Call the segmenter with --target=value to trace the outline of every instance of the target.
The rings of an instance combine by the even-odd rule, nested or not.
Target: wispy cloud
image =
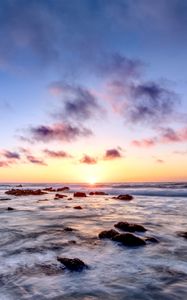
[[[85,154],[80,160],[80,163],[89,164],[96,164],[98,160],[96,159],[98,158],[92,157],[90,156]]]
[[[71,155],[64,151],[58,151],[46,149],[43,151],[46,156],[52,158],[68,158],[72,157]]]

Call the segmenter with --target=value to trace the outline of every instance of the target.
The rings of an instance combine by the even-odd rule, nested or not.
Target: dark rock
[[[89,195],[109,195],[107,193],[100,191],[96,191],[94,192],[90,192]]]
[[[86,193],[82,192],[75,192],[74,195],[74,197],[86,197]]]
[[[153,237],[146,237],[145,240],[146,242],[155,243],[159,243],[158,239],[157,239]]]
[[[14,210],[14,208],[10,207],[8,207],[7,210],[10,211]]]
[[[57,190],[51,187],[47,187],[49,188],[44,188],[43,191],[53,192],[57,192],[55,191]]]
[[[129,201],[133,199],[133,196],[128,194],[124,194],[126,195],[120,195],[116,197],[116,199],[121,200]]]
[[[65,187],[67,186],[60,188],[59,188],[55,191],[59,192],[64,191],[66,190],[69,190],[69,187]]]
[[[20,184],[15,187],[19,188],[22,188],[23,186]]]
[[[70,227],[65,227],[64,230],[65,231],[71,232],[75,230],[74,229]]]
[[[111,239],[120,233],[113,229],[110,230],[105,230],[99,233],[98,237],[101,239],[106,239],[104,238]]]
[[[74,200],[72,198],[68,198],[67,200]]]
[[[68,196],[61,194],[56,193],[58,194],[55,194],[55,199],[61,199]]]
[[[115,226],[115,227],[124,231],[131,232],[144,232],[147,230],[141,225],[137,224],[133,224],[126,222],[119,222],[113,226]]]
[[[119,234],[114,236],[112,239],[114,241],[121,243],[122,245],[129,246],[141,246],[146,245],[146,242],[142,239],[141,238],[130,233],[122,233],[124,234]]]
[[[86,268],[87,268],[87,266],[83,261],[78,258],[74,258],[72,259],[64,257],[59,257],[58,255],[57,260],[65,266],[68,270],[73,271],[81,271]]]
[[[178,232],[178,236],[182,237],[186,239],[187,239],[187,230],[186,232],[184,231],[180,231],[182,232]]]
[[[80,206],[74,206],[74,209],[78,209],[79,210],[84,209]]]
[[[12,189],[10,190],[5,192],[5,194],[17,196],[23,196],[38,195],[43,195],[47,193],[40,190],[41,189],[35,190],[26,189],[24,190],[16,189]]]

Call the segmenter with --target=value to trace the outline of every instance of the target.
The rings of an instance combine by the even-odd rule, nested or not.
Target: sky
[[[0,0],[0,158],[0,182],[114,182],[145,181],[187,181],[187,58],[187,2],[182,0],[21,0]]]

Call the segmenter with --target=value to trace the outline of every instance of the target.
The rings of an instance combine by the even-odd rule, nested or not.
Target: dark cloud
[[[20,159],[20,157],[19,153],[6,150],[4,151],[3,152],[4,157],[10,160],[16,160]]]
[[[71,155],[64,151],[57,151],[45,149],[43,152],[49,157],[54,158],[70,158],[71,156]]]
[[[47,165],[43,160],[35,157],[36,156],[31,155],[27,155],[27,160],[31,163],[40,165],[45,166]]]
[[[97,101],[96,97],[86,88],[80,86],[76,86],[65,84],[61,82],[54,82],[49,85],[49,89],[52,93],[57,94],[61,96],[62,111],[59,112],[55,115],[61,118],[71,118],[75,120],[79,120],[83,121],[89,119],[93,117],[97,117],[101,112],[102,111],[103,112],[100,106]]]
[[[56,123],[58,124],[53,124],[48,126],[44,125],[39,126],[30,128],[31,140],[39,142],[48,142],[56,140],[61,141],[65,141],[70,142],[75,140],[80,137],[87,137],[91,135],[92,135],[92,131],[80,125],[78,128],[78,126],[74,126],[67,123]]]
[[[96,164],[97,163],[97,159],[88,155],[84,155],[80,161],[81,163],[88,164]]]
[[[104,157],[104,159],[109,160],[120,158],[122,157],[122,156],[119,150],[117,149],[108,149],[110,150],[106,150]]]

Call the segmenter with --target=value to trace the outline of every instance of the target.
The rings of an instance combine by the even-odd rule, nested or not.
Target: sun
[[[88,184],[91,185],[95,185],[97,183],[97,179],[94,177],[90,177],[87,181]]]

